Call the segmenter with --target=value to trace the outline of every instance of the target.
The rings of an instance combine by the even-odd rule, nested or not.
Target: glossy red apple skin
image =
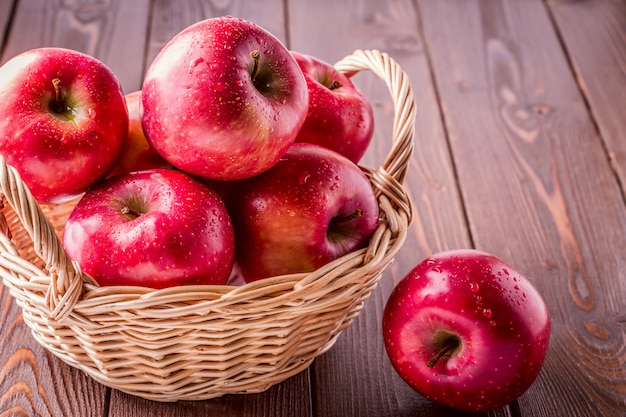
[[[166,169],[155,169],[124,174],[104,180],[88,190],[75,207],[66,224],[63,237],[63,244],[70,257],[75,261],[102,286],[119,285],[143,286],[157,289],[181,285],[221,285],[227,282],[234,263],[234,232],[231,220],[224,203],[214,191],[182,172]]]
[[[127,94],[124,96],[128,111],[129,122],[127,138],[114,168],[108,176],[112,176],[135,171],[140,171],[159,168],[171,168],[171,165],[160,156],[152,147],[147,140],[143,130],[141,118],[141,89]]]
[[[121,87],[115,75],[103,63],[92,57],[76,51],[59,48],[38,48],[20,54],[7,61],[0,69],[0,152],[12,166],[16,168],[34,196],[40,203],[59,202],[69,199],[83,192],[86,188],[105,176],[114,166],[126,137],[128,129],[128,115]]]
[[[358,167],[346,158],[335,152],[312,144],[294,144],[285,155],[269,170],[260,175],[235,183],[236,195],[232,193],[228,203],[237,235],[237,262],[244,278],[248,282],[273,276],[299,272],[309,272],[347,253],[366,246],[379,221],[377,200],[368,179]],[[345,220],[340,225],[338,219]]]
[[[249,21],[227,16],[209,19],[193,24],[175,36],[161,51],[149,67],[142,87],[143,123],[145,134],[155,150],[174,166],[191,174],[217,180],[233,180],[251,177],[268,169],[285,153],[294,140],[305,119],[308,106],[308,92],[303,74],[292,56],[282,43],[270,33]]]
[[[356,164],[365,153],[371,141],[374,129],[374,117],[372,108],[369,101],[347,76],[337,70],[330,64],[310,55],[292,51],[293,55],[304,74],[309,92],[309,107],[306,119],[296,138],[296,142],[314,143],[333,150],[345,156]]]
[[[395,287],[386,304],[383,317],[383,333],[386,350],[393,366],[401,377],[419,393],[435,402],[458,409],[473,412],[483,412],[500,408],[518,398],[529,388],[540,372],[548,349],[551,323],[549,312],[540,294],[530,282],[517,271],[493,255],[474,250],[453,250],[434,255],[417,264]],[[446,342],[453,348],[437,360],[437,352],[445,352]]]

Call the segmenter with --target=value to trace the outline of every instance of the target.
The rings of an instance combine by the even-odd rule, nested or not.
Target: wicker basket
[[[65,362],[83,371],[104,385],[144,398],[158,401],[201,400],[234,393],[261,392],[308,367],[315,358],[329,349],[357,315],[387,266],[403,244],[412,215],[412,204],[402,184],[413,148],[415,106],[408,78],[399,66],[385,54],[373,51],[356,51],[336,64],[337,68],[349,75],[369,69],[386,82],[393,99],[395,116],[390,153],[382,166],[374,170],[364,168],[379,198],[381,223],[367,248],[349,254],[311,273],[275,277],[240,286],[192,286],[155,290],[139,287],[99,287],[70,260],[59,242],[64,224],[76,201],[55,205],[39,206],[14,169],[0,157],[0,184],[2,191],[0,226],[0,272],[4,283],[23,311],[23,317],[38,342]]]

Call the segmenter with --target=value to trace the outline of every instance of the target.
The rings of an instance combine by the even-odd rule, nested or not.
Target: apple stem
[[[450,337],[445,340],[444,344],[441,349],[437,352],[427,361],[426,366],[430,368],[433,368],[439,360],[445,356],[449,356],[454,350],[458,348],[460,341],[455,337]]]
[[[254,82],[258,73],[259,65],[260,52],[257,50],[253,50],[250,54],[254,61],[254,65],[251,74],[252,81]]]
[[[343,224],[348,222],[354,219],[359,218],[363,216],[363,209],[359,208],[354,211],[354,212],[347,215],[343,217],[334,218],[331,220],[331,224],[329,225],[329,229],[335,230]]]
[[[127,206],[123,206],[120,211],[127,216],[132,220],[133,220],[141,216],[143,213],[139,211],[133,209]]]
[[[363,211],[361,208],[357,208],[354,212],[342,218],[338,219],[338,222],[350,221],[351,220],[362,217],[363,215]]]
[[[64,103],[62,95],[61,86],[61,80],[58,78],[53,78],[52,82],[55,92],[55,97],[53,105],[53,110],[57,113],[62,113],[67,110]]]
[[[331,84],[329,88],[330,90],[334,90],[338,88],[342,87],[342,85],[339,81],[335,80],[331,83]]]

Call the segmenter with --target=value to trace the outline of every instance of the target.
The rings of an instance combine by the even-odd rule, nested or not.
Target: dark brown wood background
[[[378,49],[389,53],[409,74],[417,102],[416,147],[406,183],[417,210],[409,238],[354,324],[339,337],[338,343],[307,370],[262,394],[226,397],[209,401],[162,404],[143,400],[104,387],[53,357],[34,341],[9,293],[0,283],[0,416],[322,416],[456,416],[464,414],[434,405],[413,392],[393,371],[384,351],[379,321],[389,292],[411,267],[431,253],[450,248],[473,247],[494,253],[516,267],[536,285],[548,303],[553,321],[552,341],[544,369],[530,390],[514,403],[489,416],[626,416],[626,49],[626,3],[622,0],[465,0],[333,0],[194,1],[140,0],[0,0],[0,63],[27,49],[45,46],[63,46],[86,52],[105,62],[118,76],[126,93],[140,89],[144,70],[167,40],[188,25],[205,18],[229,14],[252,20],[280,38],[288,47],[333,62],[357,49]],[[362,164],[378,166],[388,152],[393,109],[385,86],[371,74],[358,74],[354,79],[374,105],[377,126],[374,141]]]

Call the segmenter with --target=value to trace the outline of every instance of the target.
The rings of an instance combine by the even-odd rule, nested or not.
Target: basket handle
[[[411,200],[401,185],[405,178],[414,146],[414,131],[416,108],[414,97],[408,76],[396,62],[385,53],[374,50],[355,50],[352,54],[345,57],[336,63],[335,68],[350,77],[363,70],[370,70],[385,82],[390,92],[394,108],[394,116],[392,132],[392,146],[388,155],[380,167],[370,172],[370,179],[378,194],[383,193],[402,210],[406,213],[409,225],[411,223],[413,212]]]
[[[33,242],[34,251],[43,261],[51,279],[45,298],[47,307],[50,311],[49,315],[53,319],[60,320],[71,312],[73,307],[81,296],[83,291],[83,274],[78,264],[72,261],[65,251],[59,238],[56,234],[53,226],[38,204],[14,167],[10,166],[2,155],[0,155],[0,190],[8,203],[17,215],[24,228]]]
[[[375,50],[357,50],[335,64],[336,68],[350,77],[363,70],[370,70],[379,77],[384,80],[391,94],[394,107],[394,117],[391,149],[382,166],[367,172],[378,196],[383,194],[402,211],[404,211],[410,224],[413,213],[411,200],[402,186],[413,150],[414,127],[416,107],[408,77],[398,64],[386,54]],[[71,260],[64,248],[51,223],[14,167],[10,166],[0,154],[0,191],[17,215],[25,230],[31,238],[36,255],[43,260],[51,280],[46,293],[46,306],[52,319],[60,321],[69,314],[83,294],[83,284],[87,282],[94,283],[93,279],[82,272],[80,266]]]

